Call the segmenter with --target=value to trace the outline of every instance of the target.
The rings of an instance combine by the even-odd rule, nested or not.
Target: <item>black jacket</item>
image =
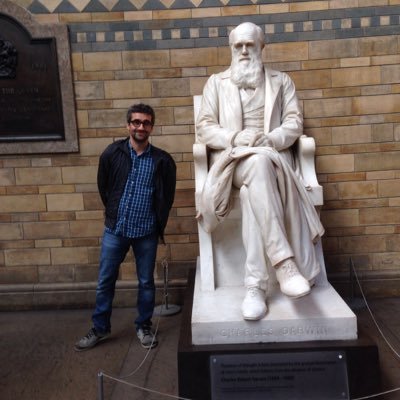
[[[103,203],[105,207],[105,225],[113,230],[117,221],[118,210],[120,201],[124,191],[125,186],[131,166],[131,158],[128,143],[129,137],[115,142],[109,145],[100,156],[97,179],[98,188]],[[156,216],[157,230],[161,240],[164,240],[163,234],[174,199],[176,180],[176,166],[174,161],[170,155],[165,151],[154,146],[151,146],[150,151],[155,166],[154,175],[154,179],[155,189],[153,199],[153,204]]]

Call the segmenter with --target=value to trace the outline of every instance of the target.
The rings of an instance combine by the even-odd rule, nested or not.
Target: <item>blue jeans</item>
[[[101,333],[111,332],[111,324],[112,304],[115,292],[115,286],[119,271],[120,266],[131,246],[135,257],[137,274],[139,286],[137,301],[138,316],[135,321],[136,327],[150,326],[155,304],[155,295],[154,272],[158,241],[158,236],[156,233],[142,237],[133,239],[115,235],[105,231],[103,237],[100,259],[98,283],[96,291],[96,306],[92,318],[93,323],[96,330]]]

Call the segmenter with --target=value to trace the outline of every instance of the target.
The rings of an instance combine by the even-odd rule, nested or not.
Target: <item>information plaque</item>
[[[248,354],[226,355],[214,355],[210,357],[211,388],[212,400],[257,400],[261,399],[288,400],[294,399],[299,400],[336,400],[349,399],[349,392],[346,357],[345,352],[331,351],[312,351],[307,352]]]

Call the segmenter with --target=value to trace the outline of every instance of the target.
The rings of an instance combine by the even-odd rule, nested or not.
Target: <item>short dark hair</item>
[[[134,113],[140,113],[150,115],[152,124],[154,125],[155,121],[155,113],[152,107],[148,105],[141,103],[137,104],[135,104],[129,107],[128,111],[127,112],[127,123],[129,123],[131,119],[131,114]]]

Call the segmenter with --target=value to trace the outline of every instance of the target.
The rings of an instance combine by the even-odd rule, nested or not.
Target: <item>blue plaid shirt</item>
[[[138,156],[128,140],[132,164],[122,197],[119,205],[117,222],[114,229],[106,228],[107,231],[116,235],[125,237],[134,238],[145,236],[154,232],[156,228],[156,219],[153,204],[153,200],[154,184],[153,180],[154,166],[150,151],[151,145],[149,145],[145,152]]]

